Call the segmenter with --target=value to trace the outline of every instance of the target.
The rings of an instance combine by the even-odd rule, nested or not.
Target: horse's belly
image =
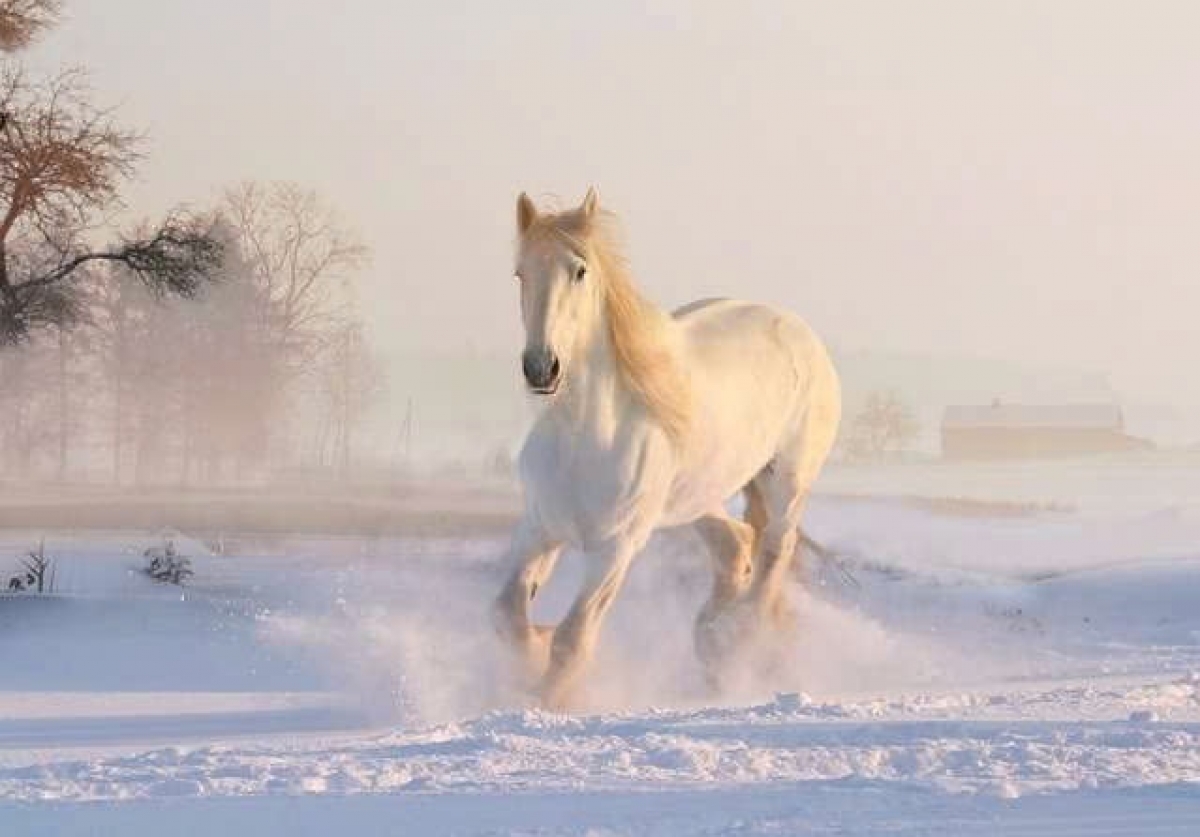
[[[663,526],[677,526],[687,524],[717,509],[747,484],[761,469],[769,457],[767,453],[745,448],[735,451],[725,450],[719,455],[707,457],[699,464],[681,470],[676,476],[664,513]]]
[[[668,528],[686,525],[710,513],[721,504],[722,500],[714,494],[706,493],[696,493],[673,498],[664,511],[661,524],[662,528]]]

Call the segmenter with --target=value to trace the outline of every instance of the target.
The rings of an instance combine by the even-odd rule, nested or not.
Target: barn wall
[[[1116,430],[1097,428],[1009,428],[966,427],[962,428],[942,428],[942,450],[944,459],[963,459],[1043,458],[1073,456],[1129,450],[1136,446],[1132,440]]]

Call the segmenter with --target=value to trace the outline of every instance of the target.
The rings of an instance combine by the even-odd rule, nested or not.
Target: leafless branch
[[[11,52],[27,47],[40,35],[60,20],[62,4],[60,0],[0,0],[0,51]]]
[[[171,216],[149,235],[142,237],[126,237],[108,250],[76,252],[22,282],[9,285],[0,296],[0,345],[21,341],[37,327],[70,323],[79,319],[79,305],[72,280],[78,277],[90,263],[118,263],[139,279],[154,293],[193,297],[203,283],[217,276],[222,263],[223,246],[211,232],[211,223],[177,214]]]
[[[240,247],[270,310],[265,314],[271,325],[272,339],[300,365],[311,359],[332,332],[345,320],[349,305],[348,280],[368,259],[368,250],[314,192],[292,183],[251,184],[244,183],[227,191],[222,206],[225,215],[237,231]]]

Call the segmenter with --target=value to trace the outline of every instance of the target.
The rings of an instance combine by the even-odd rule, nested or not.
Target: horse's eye
[[[587,270],[586,264],[580,264],[576,269],[574,276],[576,282],[581,281],[585,278]]]

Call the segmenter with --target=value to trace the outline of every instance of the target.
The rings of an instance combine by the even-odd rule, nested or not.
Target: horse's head
[[[557,392],[568,374],[571,365],[591,339],[601,310],[601,295],[595,281],[599,274],[589,236],[599,211],[595,190],[589,190],[580,207],[562,212],[540,214],[531,199],[523,192],[517,201],[518,246],[515,273],[520,283],[522,317],[527,336],[521,366],[529,389],[538,395],[552,395]]]

